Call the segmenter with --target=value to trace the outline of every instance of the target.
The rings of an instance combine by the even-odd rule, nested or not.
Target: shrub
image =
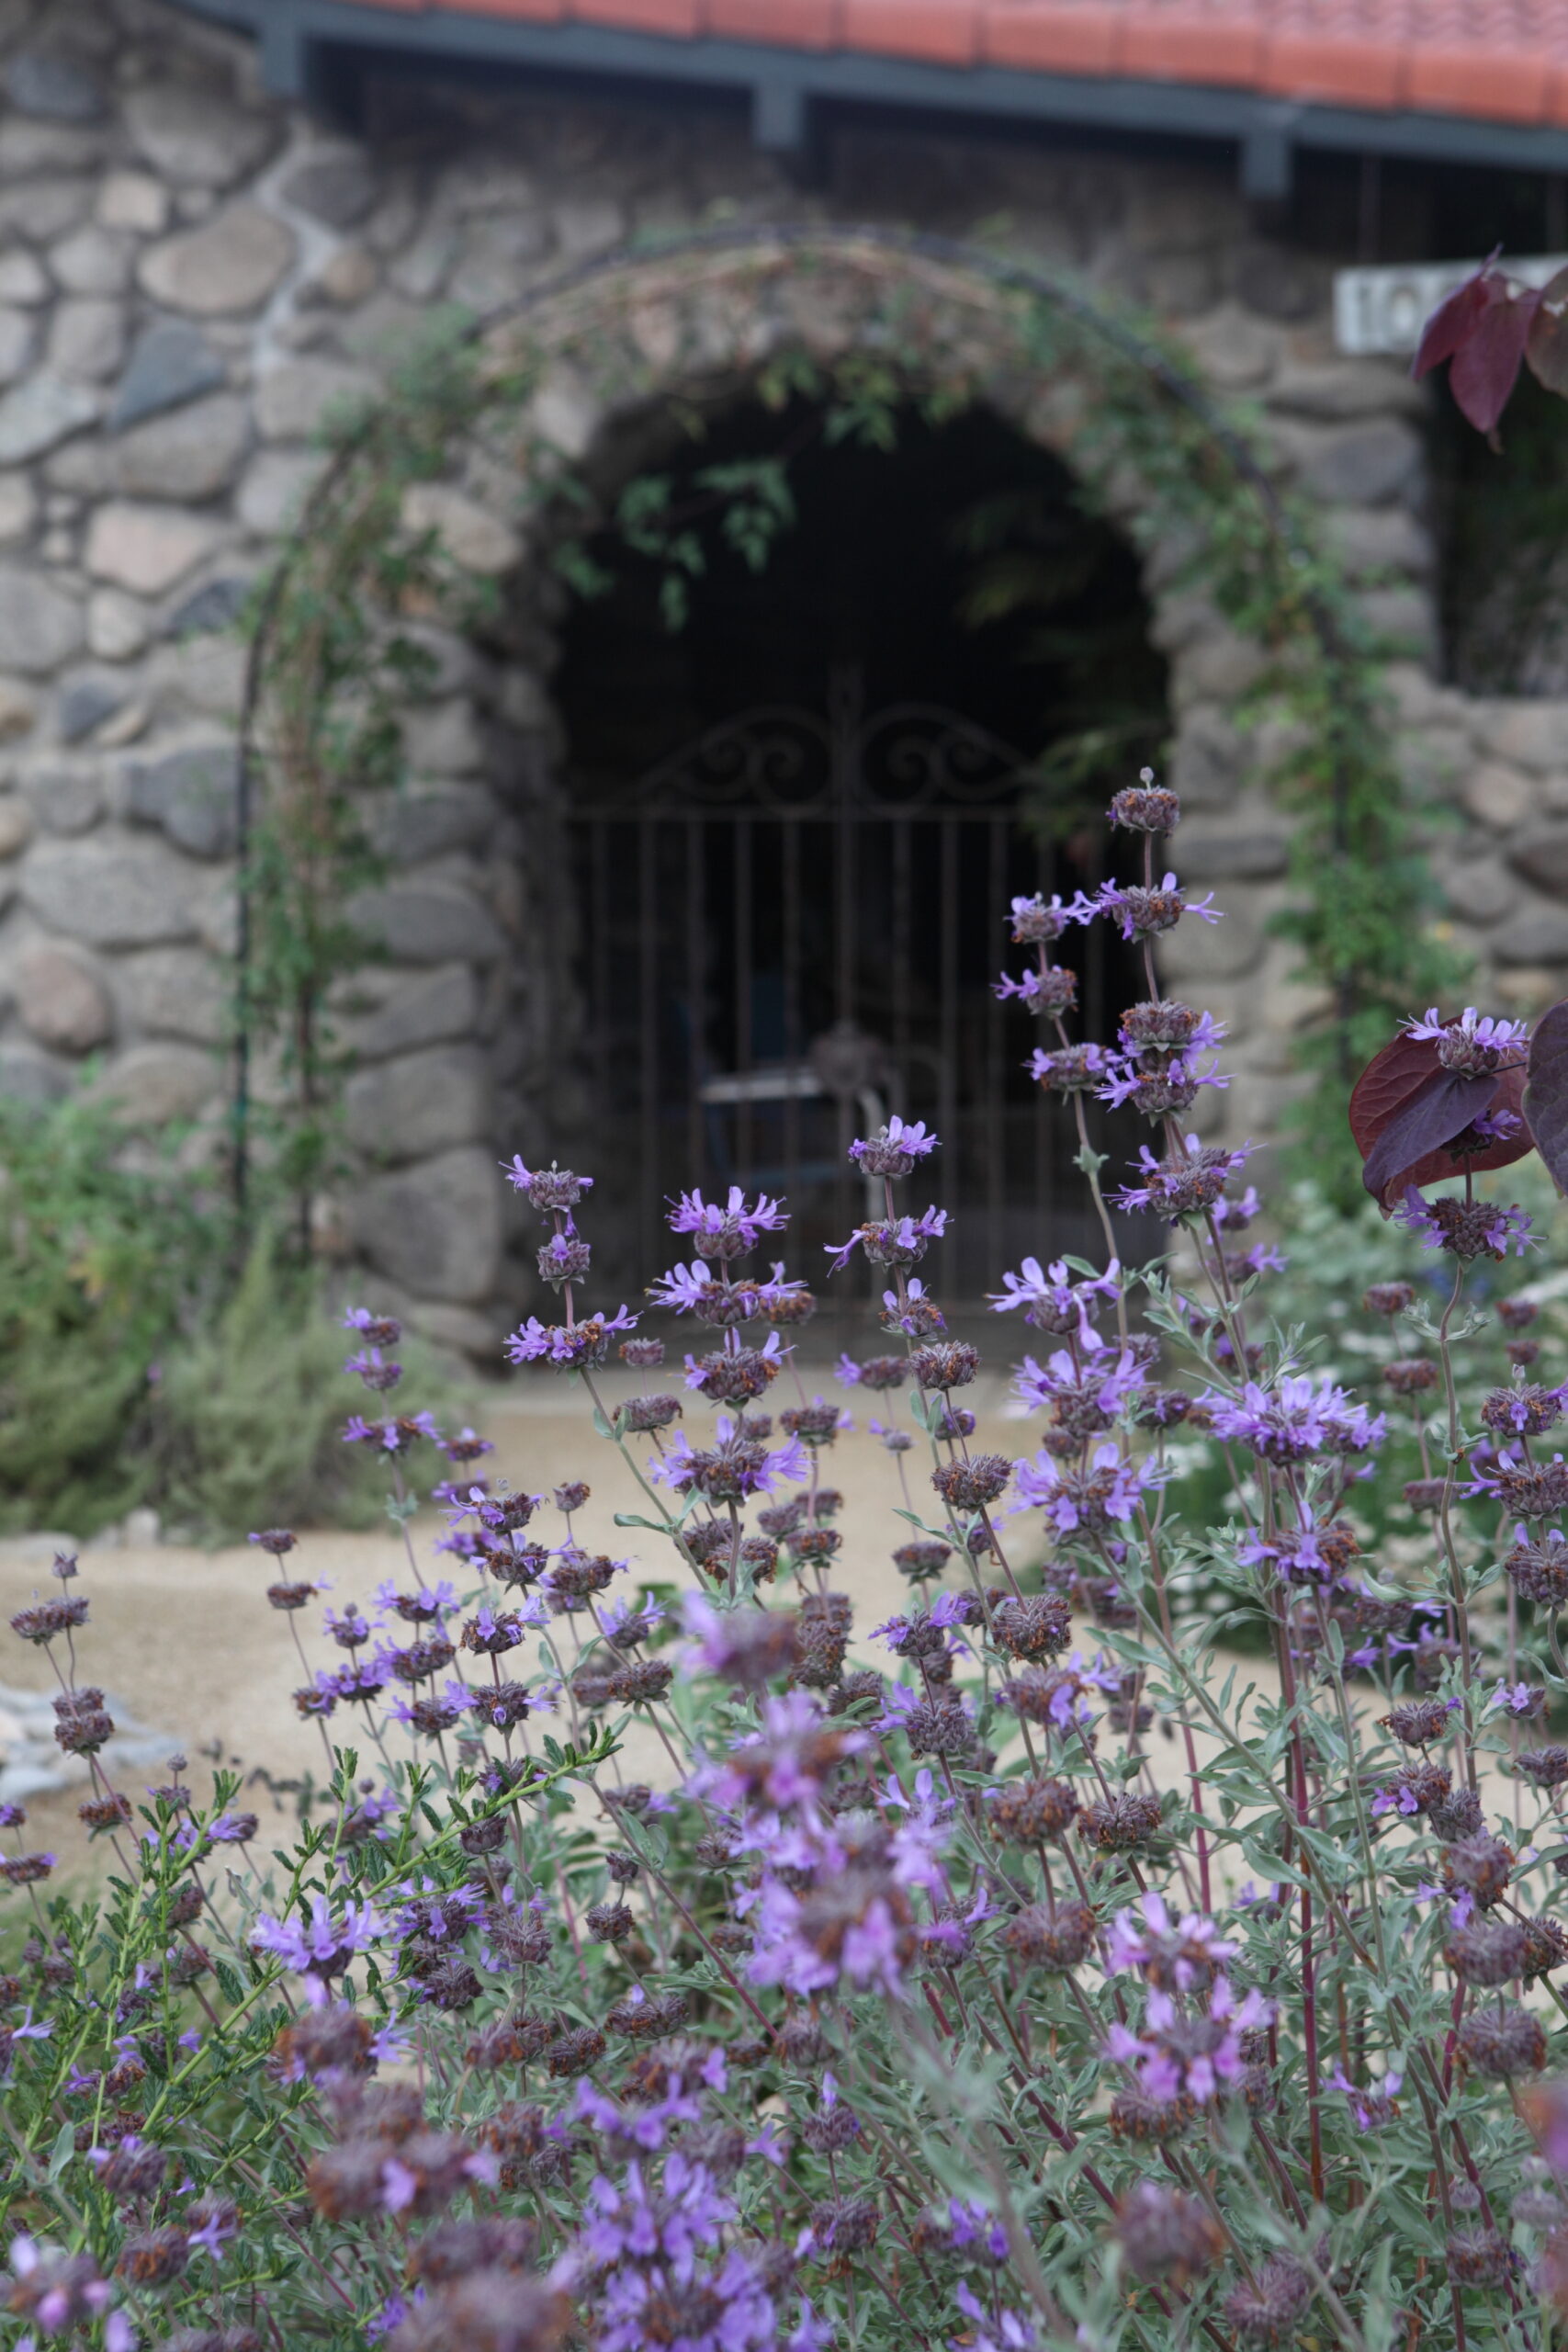
[[[1048,1257],[1007,1272],[993,1304],[1039,1334],[1019,1374],[1040,1442],[1019,1462],[970,1450],[974,1347],[953,1340],[917,1269],[944,1215],[923,1202],[938,1138],[897,1120],[852,1148],[886,1203],[842,1244],[881,1271],[880,1327],[846,1375],[884,1400],[900,1388],[931,1467],[886,1532],[910,1595],[862,1654],[831,1467],[841,1408],[796,1385],[789,1350],[813,1303],[803,1281],[750,1270],[787,1221],[782,1203],[683,1195],[670,1220],[688,1254],[649,1295],[701,1328],[678,1395],[637,1314],[592,1310],[591,1179],[514,1160],[561,1305],[513,1335],[512,1358],[564,1374],[641,1485],[650,1568],[588,1553],[573,1537],[581,1480],[544,1502],[486,1479],[481,1442],[396,1409],[395,1321],[356,1313],[367,1405],[345,1432],[389,1465],[400,1521],[429,1449],[445,1451],[443,1579],[400,1571],[366,1615],[326,1611],[317,1668],[295,1696],[323,1749],[293,1841],[267,1854],[230,1773],[199,1795],[180,1763],[140,1803],[103,1776],[103,1695],[76,1681],[88,1614],[73,1564],[14,1629],[61,1659],[60,1742],[96,1760],[85,1817],[117,1854],[101,1899],[50,1900],[48,1854],[0,1859],[36,1929],[5,1987],[12,2313],[18,2328],[217,2352],[305,2343],[408,2352],[750,2352],[849,2348],[1338,2345],[1348,2351],[1545,2346],[1568,2304],[1562,1804],[1568,1754],[1540,1722],[1568,1684],[1555,1627],[1568,1595],[1562,1389],[1527,1361],[1462,1404],[1466,1284],[1531,1246],[1524,1211],[1474,1195],[1473,1167],[1505,1133],[1483,1087],[1419,1183],[1397,1162],[1454,1089],[1359,1131],[1371,1174],[1449,1277],[1438,1312],[1398,1273],[1364,1308],[1397,1326],[1402,1375],[1359,1399],[1268,1327],[1244,1148],[1200,1145],[1180,1121],[1215,1069],[1215,1025],[1151,989],[1109,1051],[1072,1044],[1051,946],[1069,923],[1111,917],[1141,942],[1196,913],[1151,857],[1176,803],[1145,786],[1111,810],[1150,838],[1145,883],[1063,905],[1015,901],[1011,929],[1035,963],[1002,990],[1043,1012],[1042,1081],[1140,1103],[1156,1138],[1121,1195],[1181,1229],[1180,1255],[1138,1274]],[[1172,1599],[1200,1566],[1269,1632],[1276,1679],[1253,1692]],[[1236,1507],[1224,1528],[1187,1529],[1173,1510],[1168,1435],[1200,1427],[1231,1457]],[[1374,1526],[1365,1509],[1394,1407],[1419,1419],[1431,1477]],[[317,1593],[292,1532],[254,1534],[265,1603],[297,1627]],[[1435,1054],[1521,1063],[1524,1036],[1462,1020],[1407,1032]],[[632,1722],[652,1729],[668,1769],[628,1786],[616,1750]],[[1020,1590],[1010,1566],[1016,1514],[1048,1556],[1039,1589]],[[645,1380],[612,1411],[597,1380],[613,1347]],[[1507,1306],[1508,1346],[1531,1345],[1529,1306]],[[1161,1734],[1175,1741],[1176,1786],[1150,1770]]]
[[[336,1394],[344,1345],[324,1314],[320,1271],[303,1266],[269,1225],[239,1260],[233,1225],[210,1170],[148,1153],[106,1109],[77,1099],[43,1110],[0,1098],[0,1532],[52,1527],[87,1537],[142,1503],[201,1541],[236,1540],[268,1510],[310,1523],[373,1524],[381,1513],[384,1482],[361,1454],[342,1446]],[[403,1352],[434,1406],[457,1410],[460,1392],[432,1350],[412,1340]]]

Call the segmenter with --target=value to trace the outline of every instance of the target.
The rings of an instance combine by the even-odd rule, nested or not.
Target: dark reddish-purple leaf
[[[1418,380],[1433,368],[1452,357],[1468,339],[1478,318],[1490,300],[1489,283],[1494,277],[1495,254],[1441,302],[1426,322],[1410,372]]]
[[[1560,1193],[1568,1192],[1568,999],[1553,1004],[1537,1022],[1530,1045],[1524,1106],[1535,1143]]]
[[[1495,1094],[1484,1108],[1491,1116],[1506,1110],[1521,1120],[1517,1136],[1491,1143],[1484,1151],[1467,1155],[1458,1162],[1450,1148],[1440,1147],[1409,1170],[1404,1180],[1417,1187],[1450,1180],[1465,1167],[1473,1172],[1503,1168],[1525,1158],[1535,1146],[1524,1109],[1526,1070],[1520,1064],[1498,1072]]]
[[[1417,1039],[1402,1033],[1374,1057],[1355,1084],[1348,1105],[1349,1125],[1359,1150],[1364,1161],[1395,1109],[1441,1066],[1438,1047],[1434,1040]]]
[[[1558,272],[1542,290],[1540,305],[1532,322],[1526,348],[1526,359],[1534,374],[1546,389],[1559,395],[1568,395],[1568,269]]]
[[[1393,1111],[1366,1157],[1362,1178],[1367,1190],[1382,1202],[1396,1188],[1402,1193],[1416,1165],[1458,1136],[1487,1107],[1496,1091],[1496,1074],[1475,1075],[1439,1068]]]
[[[1452,356],[1449,377],[1450,388],[1461,412],[1481,433],[1492,434],[1501,417],[1517,381],[1529,334],[1542,301],[1540,290],[1530,289],[1488,300]]]

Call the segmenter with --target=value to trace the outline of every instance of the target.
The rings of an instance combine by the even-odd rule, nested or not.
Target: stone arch
[[[1253,447],[1213,412],[1194,379],[1051,274],[934,238],[867,228],[713,232],[649,256],[615,254],[574,270],[474,334],[478,387],[445,469],[407,488],[400,521],[440,538],[458,569],[492,583],[500,616],[487,636],[441,620],[423,628],[438,670],[435,699],[406,718],[412,768],[444,786],[385,813],[392,855],[420,869],[371,894],[355,911],[391,957],[367,1006],[349,1003],[344,1031],[363,1064],[347,1087],[350,1136],[400,1160],[355,1189],[349,1233],[384,1275],[423,1304],[426,1327],[475,1350],[486,1343],[507,1240],[491,1173],[501,1145],[547,1131],[541,1110],[560,1072],[566,1008],[555,982],[566,952],[552,764],[559,744],[547,682],[561,588],[545,564],[548,514],[516,515],[520,484],[547,491],[569,471],[620,462],[659,405],[725,381],[747,382],[792,348],[827,372],[886,369],[976,395],[1081,475],[1089,457],[1106,511],[1138,544],[1157,639],[1172,668],[1172,775],[1192,817],[1182,841],[1182,870],[1195,881],[1224,881],[1230,920],[1219,934],[1191,924],[1165,965],[1172,983],[1198,985],[1233,1025],[1242,1061],[1281,1103],[1292,1089],[1292,1035],[1320,1001],[1288,980],[1299,951],[1267,935],[1268,918],[1283,900],[1289,831],[1259,781],[1280,746],[1241,735],[1230,708],[1269,658],[1189,584],[1191,537],[1151,528],[1146,475],[1105,448],[1092,358],[1148,377],[1174,415],[1231,473],[1288,555],[1293,526]],[[245,765],[255,778],[254,720],[265,706],[275,615],[290,571],[318,541],[359,447],[352,436],[309,503],[254,648]],[[1071,329],[1065,353],[1043,381],[1036,330],[1043,308]],[[506,940],[525,934],[535,944],[526,982]]]

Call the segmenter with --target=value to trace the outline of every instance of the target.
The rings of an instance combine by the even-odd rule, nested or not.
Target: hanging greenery
[[[589,592],[600,574],[588,541],[607,524],[660,568],[665,618],[678,626],[714,533],[757,567],[792,518],[788,447],[695,476],[694,495],[675,499],[668,473],[636,472],[605,513],[603,500],[548,441],[536,397],[563,358],[586,397],[619,411],[679,399],[683,379],[740,383],[769,406],[811,402],[815,432],[892,449],[901,411],[936,422],[985,400],[1067,459],[1084,499],[1147,548],[1185,549],[1180,577],[1269,656],[1252,704],[1284,720],[1292,749],[1272,783],[1295,820],[1292,904],[1280,921],[1327,1007],[1302,1046],[1321,1084],[1304,1114],[1320,1135],[1339,1136],[1345,1085],[1400,1015],[1452,992],[1459,969],[1427,927],[1430,896],[1364,623],[1302,507],[1280,493],[1254,429],[1215,407],[1189,361],[1156,331],[1041,267],[919,232],[815,226],[721,229],[586,265],[530,294],[507,317],[439,339],[375,402],[339,421],[331,458],[255,610],[244,727],[243,894],[234,1148],[241,1194],[257,1146],[303,1199],[332,1164],[338,1056],[324,1012],[333,985],[367,956],[345,907],[378,873],[366,816],[371,795],[400,773],[400,720],[429,674],[416,624],[482,621],[486,591],[455,566],[408,492],[479,458],[491,482],[502,477],[565,582]],[[258,1119],[250,1073],[264,1047],[280,1065],[273,1108]]]

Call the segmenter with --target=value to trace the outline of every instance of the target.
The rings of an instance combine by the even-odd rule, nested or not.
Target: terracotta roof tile
[[[1282,98],[1377,109],[1404,108],[1513,123],[1568,125],[1568,0],[357,0],[357,6],[403,13],[462,12],[535,21],[575,20],[686,40],[705,35],[785,49],[852,51],[964,68],[981,62],[1017,71],[1135,78],[1252,89]]]

